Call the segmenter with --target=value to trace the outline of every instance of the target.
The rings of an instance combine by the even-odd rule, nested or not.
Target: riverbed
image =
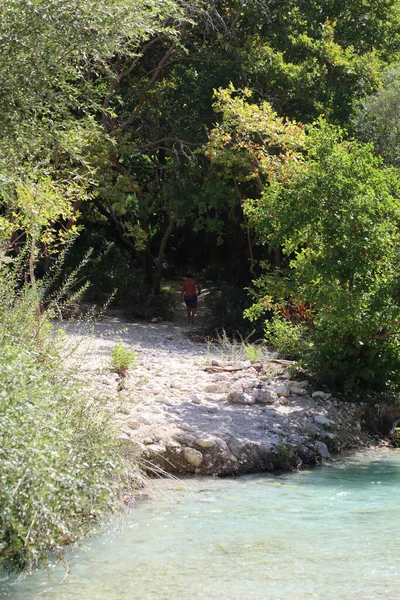
[[[42,571],[11,585],[11,580],[3,584],[7,599],[16,600],[32,600],[43,598],[54,600],[266,600],[338,599],[355,600],[400,597],[400,542],[397,529],[400,521],[400,451],[386,450],[350,454],[316,469],[278,475],[265,474],[226,478],[208,477],[154,481],[149,492],[151,500],[139,502],[137,508],[116,521],[104,532],[86,542],[84,547],[67,552],[68,576],[62,566],[52,568],[50,578]]]

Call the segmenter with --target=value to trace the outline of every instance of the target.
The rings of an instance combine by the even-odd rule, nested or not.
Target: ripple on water
[[[15,600],[32,600],[43,598],[54,600],[288,600],[317,599],[375,600],[382,597],[400,598],[400,564],[399,539],[396,533],[400,515],[398,499],[400,479],[400,452],[380,451],[354,455],[316,470],[296,474],[247,476],[233,479],[186,479],[181,486],[174,481],[160,481],[155,485],[153,502],[143,503],[117,527],[89,541],[84,549],[67,554],[71,573],[60,585],[64,575],[61,567],[53,568],[50,581],[43,572],[4,588],[6,597]]]

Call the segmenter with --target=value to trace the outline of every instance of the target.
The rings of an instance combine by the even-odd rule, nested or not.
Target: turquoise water
[[[153,501],[141,503],[136,511],[127,515],[110,531],[88,542],[85,547],[68,554],[69,575],[60,567],[53,569],[49,580],[43,571],[12,585],[6,583],[6,597],[15,600],[33,600],[39,598],[55,600],[293,600],[313,599],[362,600],[400,597],[400,536],[398,532],[400,521],[400,451],[381,450],[352,456],[311,471],[275,476],[266,475],[246,476],[234,479],[201,479],[157,483]]]

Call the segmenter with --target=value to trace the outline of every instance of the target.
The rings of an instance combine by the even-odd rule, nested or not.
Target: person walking
[[[201,292],[200,284],[193,278],[192,272],[188,272],[185,279],[181,289],[181,301],[184,300],[186,307],[187,311],[187,320],[189,324],[194,322],[194,316],[196,315],[197,307],[197,299]]]

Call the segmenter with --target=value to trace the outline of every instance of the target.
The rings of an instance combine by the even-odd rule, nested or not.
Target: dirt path
[[[222,355],[219,348],[192,341],[186,334],[208,320],[204,300],[208,290],[200,296],[197,326],[187,325],[185,306],[179,302],[180,287],[176,286],[177,304],[174,322],[124,322],[117,311],[111,311],[95,325],[91,339],[82,337],[74,323],[67,324],[70,343],[80,342],[75,367],[84,379],[90,383],[93,395],[115,406],[118,436],[128,444],[133,444],[144,459],[167,470],[179,473],[230,474],[297,467],[300,463],[318,463],[322,457],[329,457],[329,451],[358,446],[371,442],[360,430],[358,418],[360,406],[340,403],[324,392],[313,389],[308,381],[292,381],[285,375],[281,366],[264,353],[262,364],[253,366],[236,347],[234,355]],[[110,371],[109,364],[112,349],[119,339],[137,352],[137,366],[123,379]]]

